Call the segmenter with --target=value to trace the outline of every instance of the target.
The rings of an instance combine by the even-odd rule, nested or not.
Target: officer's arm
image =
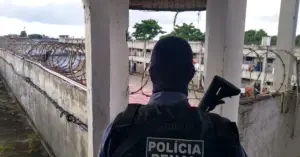
[[[237,155],[235,156],[240,157],[248,157],[244,149],[241,144],[240,142],[239,144],[239,148],[237,152],[236,153]],[[226,123],[231,122],[230,120],[224,117],[223,118],[223,119],[225,123],[228,122]],[[233,132],[237,132],[236,133],[238,136],[238,131],[236,126],[234,129],[233,127]]]
[[[123,112],[122,112],[118,114],[114,120],[113,123],[109,124],[109,125],[106,130],[101,141],[102,141],[101,143],[99,157],[110,157],[109,151],[111,140],[111,131],[112,127],[116,121],[118,121]]]
[[[110,133],[112,125],[111,123],[107,128],[105,132],[101,141],[102,141],[101,143],[99,157],[109,157],[108,149],[110,144]]]

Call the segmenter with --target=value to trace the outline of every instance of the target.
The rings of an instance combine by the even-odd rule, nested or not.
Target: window
[[[252,64],[253,62],[253,57],[251,57],[245,56],[243,59],[243,64]]]
[[[268,58],[267,61],[267,63],[273,63],[274,61],[274,59],[272,58]]]
[[[246,56],[245,59],[245,61],[253,61],[253,57],[250,57]]]

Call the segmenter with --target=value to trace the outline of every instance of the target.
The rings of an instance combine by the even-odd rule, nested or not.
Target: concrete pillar
[[[129,0],[83,0],[85,15],[86,45],[87,94],[88,112],[88,150],[88,157],[97,157],[100,146],[100,141],[107,126],[120,111],[124,109],[128,102],[127,88],[128,84],[128,50],[126,42],[126,31],[128,27],[129,7]]]
[[[212,80],[215,75],[219,75],[235,85],[235,86],[240,87],[241,85],[241,78],[242,54],[244,43],[244,36],[245,22],[246,8],[247,0],[209,0],[207,5],[206,38],[205,47],[206,51],[205,58],[205,89],[207,89]],[[239,95],[230,99],[225,99],[226,103],[221,106],[217,112],[233,121],[237,121],[238,117]]]
[[[128,46],[126,39],[126,32],[129,26],[129,0],[110,0],[110,9],[111,13],[110,24],[110,32],[111,60],[110,58],[111,64],[111,74],[110,72],[111,80],[111,87],[110,94],[111,92],[110,115],[110,119],[113,120],[117,114],[121,112],[127,107],[128,101],[128,92],[129,94],[128,87],[129,80],[128,65],[128,55],[129,51]]]
[[[295,44],[295,39],[297,24],[298,16],[299,0],[281,0],[281,4],[279,22],[278,31],[277,44],[277,48],[278,50],[293,51]],[[285,80],[281,89],[281,91],[285,91],[291,88],[291,77],[293,73],[293,70],[294,60],[291,55],[287,55],[289,54],[283,52],[279,52],[280,56],[282,59],[285,65],[285,69],[286,75]],[[276,57],[275,62],[274,86],[275,90],[276,90],[280,88],[284,75],[283,77],[284,72],[281,60],[277,58]]]

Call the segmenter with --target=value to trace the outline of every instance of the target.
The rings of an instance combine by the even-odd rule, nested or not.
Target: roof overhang
[[[158,11],[201,11],[206,10],[206,5],[207,0],[130,0],[130,9],[135,10],[139,10]]]

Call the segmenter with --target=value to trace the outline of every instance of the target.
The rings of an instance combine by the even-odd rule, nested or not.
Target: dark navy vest
[[[110,138],[110,143],[108,151],[111,157],[235,157],[239,148],[239,135],[235,124],[223,118],[216,114],[202,112],[198,108],[192,107],[186,104],[170,105],[156,105],[154,104],[145,106],[137,104],[129,104],[127,108],[123,113],[119,114],[113,123]]]

